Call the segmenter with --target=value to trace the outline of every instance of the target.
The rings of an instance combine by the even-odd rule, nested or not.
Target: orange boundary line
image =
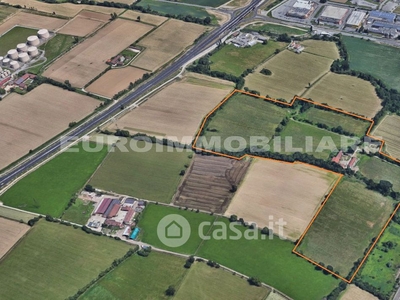
[[[203,130],[208,118],[236,93],[239,93],[262,99],[287,106],[292,107],[296,100],[307,102],[317,106],[319,106],[344,114],[367,121],[371,122],[371,123],[365,135],[382,143],[381,144],[378,153],[396,162],[400,163],[400,160],[382,152],[385,141],[369,134],[374,125],[374,120],[369,118],[326,105],[312,100],[296,96],[295,95],[290,103],[285,102],[275,99],[266,97],[235,89],[229,94],[212,110],[206,115],[192,144],[192,149],[221,156],[233,159],[240,160],[246,157],[277,161],[281,163],[294,164],[304,164],[311,167],[338,175],[339,177],[324,200],[308,225],[306,229],[300,237],[292,252],[305,259],[315,265],[347,283],[351,283],[373,249],[381,236],[400,207],[400,202],[396,207],[377,237],[358,266],[351,278],[347,279],[339,275],[300,253],[296,250],[319,214],[343,177],[345,175],[306,163],[297,161],[293,162],[288,162],[269,158],[261,157],[254,155],[246,154],[241,157],[237,157],[201,148],[196,146],[199,137]]]

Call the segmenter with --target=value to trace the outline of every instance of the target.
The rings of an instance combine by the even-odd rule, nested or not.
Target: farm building
[[[135,212],[133,209],[129,209],[124,219],[123,223],[127,225],[130,224]]]
[[[361,11],[353,11],[349,17],[346,23],[347,26],[355,28],[360,28],[363,23],[366,17],[366,13]]]
[[[326,6],[324,10],[320,16],[318,20],[321,22],[325,23],[342,24],[348,12],[348,9],[344,8],[334,7],[336,6],[328,6],[330,5]]]
[[[310,16],[317,6],[317,5],[314,1],[297,0],[291,8],[287,11],[286,15],[290,17],[293,17],[303,19],[309,18]]]
[[[110,203],[106,210],[103,214],[103,217],[108,218],[110,218],[111,213],[114,213],[115,212],[114,209],[115,206],[120,204],[120,201],[117,199],[113,199]],[[117,211],[118,213],[119,208],[119,206]]]
[[[122,224],[121,223],[111,219],[106,219],[108,220],[105,220],[104,224],[108,226],[118,227],[122,228]]]
[[[135,199],[131,198],[127,198],[124,203],[127,204],[133,204],[135,201]]]
[[[333,157],[331,161],[335,163],[339,164],[341,159],[343,155],[343,151],[341,149],[340,151],[334,158]]]
[[[396,14],[387,12],[379,11],[375,10],[377,11],[371,11],[369,14],[368,19],[368,23],[371,23],[375,21],[379,21],[391,23],[394,23],[396,18]]]
[[[131,233],[131,228],[128,226],[126,226],[122,235],[128,237]]]
[[[119,209],[120,209],[121,205],[116,203],[116,204],[113,205],[112,208],[107,216],[107,218],[111,218],[115,217],[118,213]]]
[[[287,49],[299,54],[300,53],[306,48],[299,43],[300,42],[293,41],[288,45]]]
[[[140,230],[138,229],[140,228],[135,228],[130,237],[130,239],[135,239],[138,235]]]
[[[36,76],[32,74],[25,74],[19,78],[16,80],[15,80],[14,84],[18,86],[19,88],[24,89],[26,88],[26,81],[30,79],[34,79]]]
[[[102,200],[98,206],[95,212],[95,214],[104,214],[109,206],[112,200],[111,198],[106,198]]]

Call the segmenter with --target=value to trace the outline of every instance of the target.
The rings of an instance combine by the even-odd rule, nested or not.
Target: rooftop
[[[326,6],[326,7],[320,17],[328,18],[340,20],[345,16],[348,11],[349,10],[345,8],[341,8],[333,6]]]
[[[348,25],[356,26],[360,25],[363,20],[366,16],[366,14],[365,12],[357,11],[353,11],[348,19],[346,23]]]

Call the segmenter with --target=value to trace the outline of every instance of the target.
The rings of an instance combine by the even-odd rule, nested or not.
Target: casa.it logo
[[[189,223],[186,218],[176,214],[170,214],[161,219],[157,227],[157,234],[159,239],[165,246],[170,247],[179,247],[185,244],[188,240],[191,232],[191,228]]]

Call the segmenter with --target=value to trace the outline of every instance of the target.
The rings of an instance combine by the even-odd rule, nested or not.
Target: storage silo
[[[11,59],[18,59],[18,53],[16,49],[12,49],[7,52],[7,56]]]
[[[28,48],[28,52],[29,56],[33,58],[34,57],[36,57],[39,53],[37,47],[33,46],[32,46]]]
[[[41,39],[48,39],[50,35],[49,36],[49,31],[46,29],[41,29],[37,32],[37,36]]]
[[[8,58],[4,58],[3,61],[3,66],[8,66],[11,60]]]
[[[27,39],[28,45],[36,46],[40,44],[40,41],[38,37],[36,36],[29,36]]]
[[[26,52],[28,48],[28,47],[25,43],[21,43],[17,45],[17,51],[20,52]]]
[[[26,53],[21,53],[18,55],[19,61],[20,61],[24,63],[29,61],[30,59],[29,55]]]
[[[11,61],[10,64],[10,68],[14,69],[14,70],[19,68],[20,66],[18,62],[19,61]]]

